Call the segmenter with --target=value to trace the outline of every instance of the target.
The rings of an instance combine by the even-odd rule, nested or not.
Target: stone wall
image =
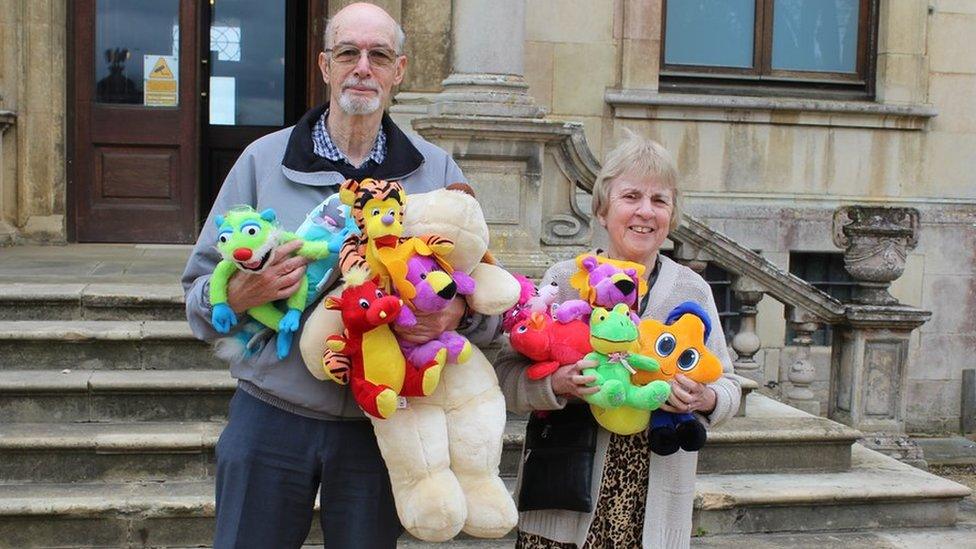
[[[66,3],[58,0],[1,0],[0,6],[0,109],[16,112],[16,124],[3,135],[3,172],[0,176],[0,232],[13,231],[28,239],[63,241],[65,237],[66,180],[65,173],[66,129]]]

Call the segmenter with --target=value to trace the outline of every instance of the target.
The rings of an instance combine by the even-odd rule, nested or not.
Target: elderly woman
[[[729,374],[732,368],[721,325],[709,285],[697,273],[659,254],[662,244],[679,220],[677,174],[671,155],[658,143],[630,133],[608,156],[593,188],[592,214],[609,233],[609,249],[595,251],[602,256],[646,265],[650,292],[637,312],[641,317],[664,321],[674,306],[691,299],[707,310],[713,328],[705,345],[721,360],[726,375],[706,386],[679,375],[672,383],[672,394],[662,409],[673,412],[692,412],[707,429],[733,416],[740,402],[740,386]],[[697,453],[681,451],[664,457],[649,452],[647,432],[623,437],[598,428],[589,481],[592,512],[561,509],[523,510],[520,516],[517,548],[624,547],[677,548],[690,546]],[[497,371],[509,408],[514,411],[561,410],[598,389],[588,386],[595,378],[580,374],[588,362],[563,365],[550,376],[536,382],[525,377],[526,359],[507,348],[497,360]],[[567,281],[577,268],[573,260],[555,263],[543,277],[542,284],[556,283],[559,287],[558,302],[579,297]],[[520,469],[520,486],[526,482]]]

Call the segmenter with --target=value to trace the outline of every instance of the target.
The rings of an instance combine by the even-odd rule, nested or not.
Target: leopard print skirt
[[[647,431],[629,436],[611,434],[593,521],[590,527],[582,549],[628,549],[641,547],[649,472],[649,456]],[[519,531],[515,548],[524,549],[576,549],[576,544],[557,542],[535,535]]]

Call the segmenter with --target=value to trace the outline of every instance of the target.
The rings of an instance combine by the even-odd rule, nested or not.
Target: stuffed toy
[[[278,228],[275,212],[270,208],[259,213],[249,206],[239,206],[232,209],[223,216],[217,215],[214,220],[217,227],[217,248],[222,258],[215,268],[209,283],[209,297],[212,307],[212,324],[219,333],[228,333],[237,323],[237,316],[227,303],[227,284],[235,270],[250,274],[262,273],[274,259],[275,250],[279,245],[300,238],[294,234]],[[309,283],[307,274],[301,280],[298,290],[285,301],[288,311],[283,313],[273,302],[248,309],[248,314],[262,324],[278,332],[276,344],[277,356],[282,359],[289,355],[293,333],[298,329],[301,313],[307,305]],[[296,254],[317,261],[330,256],[329,241],[311,241],[305,240]]]
[[[597,306],[590,316],[590,342],[594,350],[584,358],[598,363],[596,367],[582,369],[581,374],[595,376],[595,381],[590,385],[601,388],[598,392],[585,396],[584,400],[599,408],[612,409],[624,406],[641,410],[651,411],[656,409],[670,397],[670,386],[667,381],[656,380],[642,386],[631,383],[631,375],[639,371],[653,372],[659,369],[658,361],[640,354],[630,352],[638,338],[638,327],[632,322],[628,305],[622,303],[609,310]]]
[[[342,335],[332,335],[327,340],[327,350],[322,361],[332,364],[340,362],[350,365],[347,373],[332,372],[336,377],[349,382],[355,399],[361,408],[373,418],[388,419],[397,409],[399,396],[425,396],[433,393],[440,379],[440,375],[445,363],[447,351],[442,349],[428,362],[418,365],[407,363],[390,328],[390,323],[399,320],[405,325],[416,324],[416,319],[397,297],[388,295],[379,288],[378,279],[370,279],[368,270],[352,268],[345,275],[346,283],[340,295],[326,297],[325,308],[340,311],[345,330]],[[328,357],[329,352],[343,356],[338,360]]]
[[[474,280],[463,271],[446,271],[433,257],[416,255],[407,260],[407,280],[417,290],[412,302],[414,310],[428,313],[442,310],[458,295],[471,295],[475,289]],[[416,364],[422,364],[430,361],[442,349],[446,349],[449,362],[458,364],[466,362],[471,352],[471,346],[468,340],[454,331],[447,331],[436,338],[424,344],[412,344],[400,339],[400,345],[407,359]]]
[[[577,362],[593,350],[590,341],[590,328],[581,318],[565,322],[556,322],[547,314],[533,311],[529,317],[520,321],[514,325],[509,335],[510,344],[514,350],[535,362],[525,370],[527,377],[532,380],[542,379],[550,375],[563,365]]]
[[[382,288],[388,292],[395,288],[397,295],[409,305],[416,294],[416,290],[406,277],[408,259],[414,255],[441,256],[453,250],[453,242],[440,236],[402,237],[403,229],[402,220],[407,199],[400,182],[370,179],[360,181],[347,180],[340,187],[339,193],[340,201],[351,209],[351,214],[360,232],[347,238],[340,252],[340,267],[343,274],[353,267],[364,267],[380,279]]]
[[[333,274],[342,246],[349,235],[355,235],[359,232],[348,206],[341,204],[338,194],[333,194],[311,211],[304,221],[294,233],[305,240],[315,242],[324,241],[329,243],[330,255],[326,258],[312,262],[306,266],[306,276],[309,286],[307,305],[318,301],[324,291],[333,280]]]
[[[515,324],[526,319],[535,312],[550,314],[550,309],[555,300],[558,293],[558,287],[554,282],[540,289],[536,288],[535,284],[528,278],[518,273],[512,273],[520,286],[520,295],[517,303],[503,314],[502,321],[502,328],[505,333],[510,333]]]
[[[668,382],[678,373],[700,383],[712,383],[722,376],[722,363],[705,345],[711,330],[711,322],[706,312],[697,303],[689,301],[679,305],[672,310],[664,323],[645,319],[639,326],[640,353],[655,358],[661,366],[657,371],[639,371],[633,377],[633,381],[638,384],[655,383],[662,380]],[[691,413],[678,414],[657,410],[652,413],[650,420],[649,447],[657,455],[669,455],[675,453],[679,448],[688,451],[697,451],[703,447],[707,438],[706,430]]]
[[[388,468],[400,522],[411,535],[426,541],[445,541],[463,531],[475,537],[500,538],[514,528],[518,518],[517,509],[499,474],[506,415],[505,403],[492,365],[478,348],[472,346],[467,362],[461,366],[444,368],[438,388],[428,397],[406,399],[408,404],[387,420],[373,420],[377,441]],[[403,219],[404,235],[438,235],[455,243],[452,250],[443,257],[455,271],[467,273],[475,282],[474,294],[464,296],[471,311],[489,315],[501,315],[519,300],[520,286],[514,277],[496,265],[488,252],[488,228],[479,204],[468,189],[460,190],[443,189],[411,196]],[[311,373],[318,378],[329,378],[322,366],[322,340],[342,329],[335,312],[319,307],[308,318],[301,340],[302,354]]]
[[[636,263],[610,259],[590,254],[582,254],[575,259],[579,270],[570,279],[570,285],[579,291],[581,299],[564,301],[554,313],[554,317],[561,322],[589,315],[593,307],[613,308],[618,304],[626,304],[632,310],[631,319],[636,324],[641,321],[635,312],[640,299],[647,291],[647,284],[643,276],[644,266]]]

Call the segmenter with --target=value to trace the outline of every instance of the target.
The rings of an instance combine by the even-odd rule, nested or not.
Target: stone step
[[[216,370],[69,370],[62,371],[40,370],[0,370],[0,422],[13,423],[159,421],[220,421],[226,418],[229,400],[236,386],[226,369]]]
[[[22,423],[0,424],[0,482],[7,484],[33,482],[50,483],[200,480],[212,477],[214,469],[214,449],[224,422],[146,422],[142,423]]]
[[[691,548],[696,549],[818,549],[833,548],[856,549],[916,549],[923,547],[951,549],[958,548],[970,548],[976,546],[976,526],[963,525],[949,528],[888,529],[875,531],[851,532],[761,534],[695,537],[691,542]]]
[[[215,357],[207,344],[194,338],[186,321],[101,321],[97,320],[41,321],[0,321],[0,370],[18,369],[56,370],[67,369],[106,370],[157,369],[186,369],[225,368],[224,364]]]
[[[698,472],[705,473],[839,472],[849,469],[851,462],[851,446],[861,436],[859,431],[828,419],[808,414],[758,393],[748,395],[747,416],[734,417],[709,432],[707,445],[699,452]]]
[[[212,543],[214,509],[213,480],[197,481],[114,483],[0,485],[0,546],[9,547],[204,547]],[[501,540],[476,540],[462,533],[457,538],[454,545],[436,545],[442,547],[494,549],[504,546],[511,547],[514,539],[514,530]],[[322,537],[317,504],[307,543],[322,545]],[[411,547],[432,546],[403,534],[400,546]],[[510,489],[514,481],[506,479]]]
[[[744,474],[704,474],[698,476],[693,530],[702,535],[741,534],[763,532],[797,532],[859,530],[893,528],[915,528],[948,527],[955,523],[960,500],[970,494],[970,490],[964,486],[922,471],[856,444],[852,448],[852,465],[849,471],[832,473]]]
[[[130,283],[26,283],[20,282],[0,284],[0,320],[185,320],[183,292],[179,282],[169,283],[134,284]]]

